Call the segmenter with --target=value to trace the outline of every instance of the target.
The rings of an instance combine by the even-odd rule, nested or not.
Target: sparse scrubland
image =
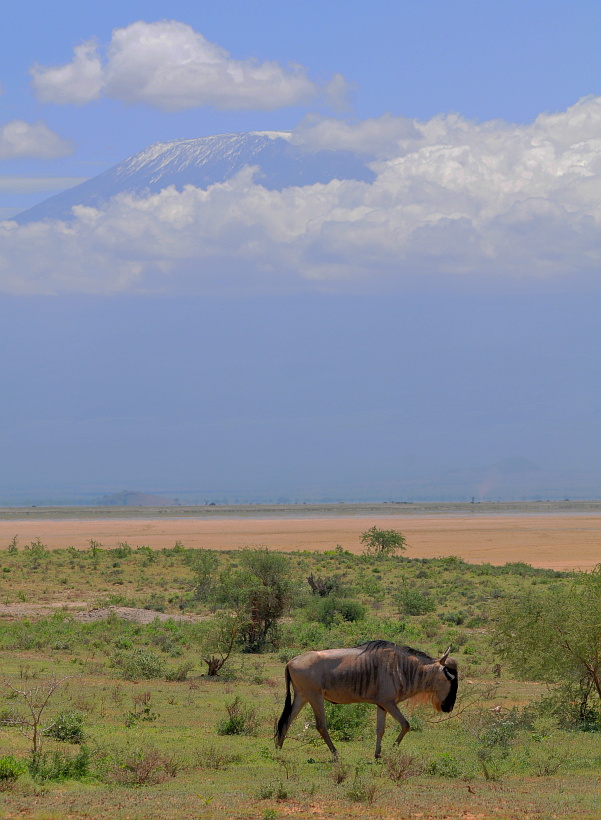
[[[260,549],[225,552],[187,549],[181,542],[161,551],[121,544],[110,550],[92,539],[87,550],[48,550],[40,540],[21,545],[17,537],[0,549],[0,604],[17,605],[0,629],[0,795],[3,817],[167,820],[178,818],[391,817],[600,818],[598,798],[601,775],[601,571],[581,575],[534,568],[524,563],[471,565],[458,558],[412,559],[400,541],[390,550],[368,549],[358,556],[339,547],[327,552],[278,553]],[[273,748],[273,729],[284,702],[284,664],[305,649],[355,645],[378,637],[438,654],[451,644],[460,670],[459,700],[450,717],[422,707],[407,710],[413,731],[395,748],[396,726],[389,717],[382,763],[373,761],[376,709],[372,706],[328,706],[328,721],[341,758],[335,763],[313,726],[313,715],[306,706],[293,725],[282,751]],[[123,618],[131,607],[162,615],[145,624]],[[115,607],[107,617],[90,617],[92,607]],[[41,617],[33,605],[58,605],[52,614]]]

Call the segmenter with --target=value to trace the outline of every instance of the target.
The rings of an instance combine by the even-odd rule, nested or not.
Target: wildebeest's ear
[[[444,665],[447,659],[451,649],[451,644],[438,661],[441,665]]]

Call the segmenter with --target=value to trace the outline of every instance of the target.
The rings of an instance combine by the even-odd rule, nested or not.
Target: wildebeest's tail
[[[285,737],[288,722],[292,709],[291,686],[291,681],[289,672],[286,666],[285,675],[286,685],[287,689],[286,694],[286,698],[283,710],[278,722],[275,737],[276,746],[281,748]]]

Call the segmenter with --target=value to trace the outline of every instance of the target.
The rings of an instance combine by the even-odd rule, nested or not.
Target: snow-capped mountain
[[[280,190],[286,187],[328,182],[334,179],[354,179],[370,181],[374,176],[363,159],[348,151],[326,151],[308,152],[293,144],[288,132],[255,132],[251,133],[221,135],[192,139],[183,139],[165,143],[156,143],[101,174],[48,199],[12,218],[20,224],[47,219],[70,219],[72,207],[79,204],[98,207],[120,192],[155,193],[172,184],[180,191],[187,184],[205,188],[209,185],[227,180],[246,166],[259,166],[257,181],[267,188]]]

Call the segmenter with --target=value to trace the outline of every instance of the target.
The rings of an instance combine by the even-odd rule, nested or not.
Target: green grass
[[[29,603],[79,601],[150,606],[156,601],[167,614],[193,614],[199,621],[138,624],[117,619],[80,624],[67,609],[41,619],[3,620],[0,636],[0,670],[17,689],[44,688],[50,676],[67,678],[46,707],[44,725],[60,713],[83,714],[84,745],[90,752],[88,773],[82,780],[36,781],[27,773],[0,794],[1,817],[125,819],[215,818],[376,817],[447,817],[508,818],[601,817],[598,798],[601,769],[601,734],[561,730],[543,714],[525,719],[523,708],[547,692],[543,683],[513,680],[504,668],[499,679],[492,674],[497,659],[487,637],[496,600],[534,585],[561,585],[569,575],[517,564],[501,567],[468,565],[458,559],[413,560],[407,557],[374,559],[334,551],[330,554],[294,553],[287,557],[292,589],[291,605],[267,653],[252,656],[237,649],[216,678],[205,677],[201,651],[209,639],[217,607],[207,588],[199,596],[194,551],[179,548],[171,550],[36,551],[0,552],[1,600],[17,602],[20,591]],[[452,643],[461,674],[459,705],[449,720],[423,708],[411,714],[412,730],[397,750],[392,744],[398,731],[389,718],[382,763],[374,763],[375,706],[367,709],[367,725],[354,733],[338,730],[338,745],[341,761],[333,764],[306,707],[296,720],[281,752],[272,746],[273,727],[285,701],[283,672],[286,659],[307,648],[352,645],[371,638],[387,638],[435,653]],[[0,754],[28,760],[30,744],[7,719],[23,708],[22,700],[0,685]],[[335,580],[336,599],[362,605],[323,614],[306,581],[308,574]],[[250,733],[234,735],[219,733],[234,702],[254,715]],[[399,591],[409,586],[430,602],[422,616],[406,613]],[[220,552],[213,585],[238,568],[240,554]],[[126,659],[142,658],[157,677],[128,679]],[[43,751],[75,756],[80,747],[46,737]],[[192,667],[183,680],[166,680],[186,664]],[[362,612],[365,616],[346,621],[344,611]]]

